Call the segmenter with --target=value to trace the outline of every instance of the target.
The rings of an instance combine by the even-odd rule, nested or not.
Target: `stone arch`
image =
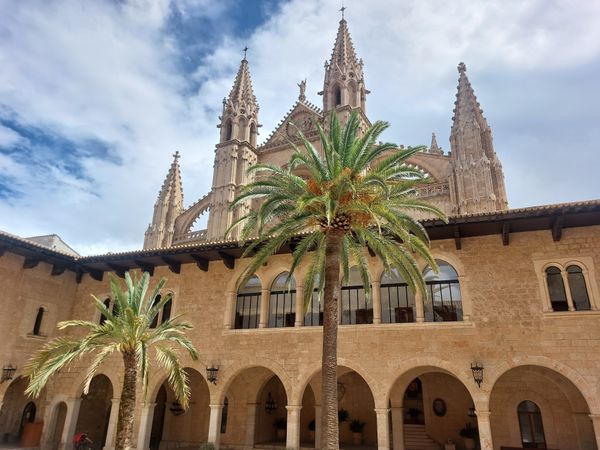
[[[121,387],[121,380],[119,376],[123,372],[119,367],[119,370],[99,370],[94,374],[94,378],[99,376],[103,376],[107,378],[110,382],[114,393],[120,393]],[[84,396],[83,392],[85,380],[87,373],[84,367],[81,371],[77,376],[74,383],[71,385],[73,386],[67,395],[77,398]]]
[[[57,396],[48,407],[47,412],[47,416],[49,413],[49,419],[44,421],[48,424],[44,430],[43,442],[46,442],[46,447],[52,450],[59,450],[64,430],[64,428],[68,411],[68,407],[66,401],[66,397],[62,396]]]
[[[110,446],[110,440],[113,436],[108,436],[109,420],[112,410],[114,406],[112,400],[115,396],[115,391],[114,384],[109,376],[102,373],[98,373],[92,378],[89,391],[87,395],[82,394],[83,385],[80,386],[81,403],[75,429],[76,433],[83,432],[87,433],[92,441],[97,445],[104,446]]]
[[[28,384],[28,378],[20,376],[12,380],[6,389],[3,397],[0,412],[0,430],[2,430],[2,439],[8,444],[14,444],[18,443],[22,436],[28,423],[36,422],[40,422],[44,416],[45,410],[46,389],[44,388],[37,398],[32,399],[28,396],[24,392]],[[35,415],[30,414],[33,409],[35,411]]]
[[[197,201],[191,206],[184,211],[175,219],[173,244],[181,240],[185,239],[185,235],[190,232],[195,222],[199,217],[210,209],[212,205],[212,194],[208,193]]]

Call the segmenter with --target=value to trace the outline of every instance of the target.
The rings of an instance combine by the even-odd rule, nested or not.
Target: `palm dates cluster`
[[[331,224],[327,224],[327,218],[324,217],[319,219],[319,224],[323,230],[330,229],[338,229],[346,232],[350,231],[351,224],[350,219],[347,215],[341,214],[334,217]]]

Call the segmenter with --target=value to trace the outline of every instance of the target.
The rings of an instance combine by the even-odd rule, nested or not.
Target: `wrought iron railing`
[[[247,329],[258,328],[260,312],[260,305],[261,293],[245,293],[237,295],[235,321],[235,329]]]

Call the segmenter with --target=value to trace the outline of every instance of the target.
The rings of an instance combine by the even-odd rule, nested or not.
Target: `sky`
[[[255,93],[260,105],[260,139],[265,139],[298,98],[297,82],[306,78],[308,100],[320,106],[324,61],[330,57],[340,17],[341,0],[52,0],[31,2],[0,0],[0,229],[23,237],[56,233],[83,255],[140,249],[159,190],[176,150],[180,152],[185,206],[209,192],[222,98],[229,93],[246,45]],[[357,54],[364,60],[366,85],[370,91],[366,111],[372,121],[382,119],[392,123],[383,138],[404,145],[428,144],[434,131],[440,146],[447,152],[460,60],[467,64],[467,73],[493,132],[496,153],[503,164],[510,208],[600,198],[600,107],[600,0],[368,0],[345,0],[346,17]]]

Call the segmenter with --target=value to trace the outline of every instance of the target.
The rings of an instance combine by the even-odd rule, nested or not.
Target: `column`
[[[260,316],[259,319],[259,328],[263,328],[267,327],[268,321],[268,310],[270,295],[270,289],[262,289],[261,292]]]
[[[379,280],[371,282],[372,288],[373,324],[381,324],[381,284]]]
[[[568,308],[569,311],[575,311],[575,309],[570,289],[570,287],[566,270],[562,269],[561,270],[561,276],[563,281],[565,293],[566,293]]]
[[[208,434],[208,442],[213,444],[216,450],[220,449],[219,448],[221,422],[223,406],[222,404],[209,404],[210,410],[209,425]]]
[[[320,448],[321,440],[321,406],[319,405],[315,405],[315,449],[316,449]]]
[[[304,307],[304,286],[296,286],[295,317],[295,327],[299,327],[303,326],[305,312]]]
[[[600,414],[589,414],[589,416],[592,421],[594,432],[595,440],[598,448],[600,449]]]
[[[111,401],[111,408],[109,420],[107,428],[106,438],[105,445],[102,450],[111,450],[115,448],[115,441],[120,401],[120,399],[114,397]]]
[[[423,295],[418,291],[416,292],[415,293],[415,300],[416,318],[416,322],[418,323],[422,323],[425,321],[424,316],[424,308]]]
[[[287,424],[286,445],[286,449],[299,449],[300,445],[300,413],[302,406],[300,405],[286,405],[287,413]]]
[[[252,449],[254,445],[255,424],[256,420],[256,414],[259,404],[255,403],[247,403],[246,426],[246,435],[244,449]]]
[[[235,324],[234,323],[234,319],[235,303],[237,299],[237,295],[236,292],[226,292],[226,301],[225,316],[224,325],[226,329],[230,329],[234,328]]]
[[[378,450],[390,450],[389,427],[389,408],[375,408],[376,415],[377,419],[377,436]]]
[[[491,431],[490,416],[490,411],[476,411],[480,442],[480,450],[493,450],[492,435]]]
[[[76,426],[77,422],[82,399],[80,398],[71,398],[65,401],[67,408],[67,412],[60,445],[60,450],[70,450],[73,448],[72,439],[76,432]]]
[[[154,410],[157,403],[145,403],[142,407],[140,417],[140,425],[138,433],[137,444],[137,450],[148,450],[151,436],[152,426],[154,415]]]
[[[404,450],[404,411],[403,407],[391,407],[392,423],[392,430],[393,446],[394,450]]]

